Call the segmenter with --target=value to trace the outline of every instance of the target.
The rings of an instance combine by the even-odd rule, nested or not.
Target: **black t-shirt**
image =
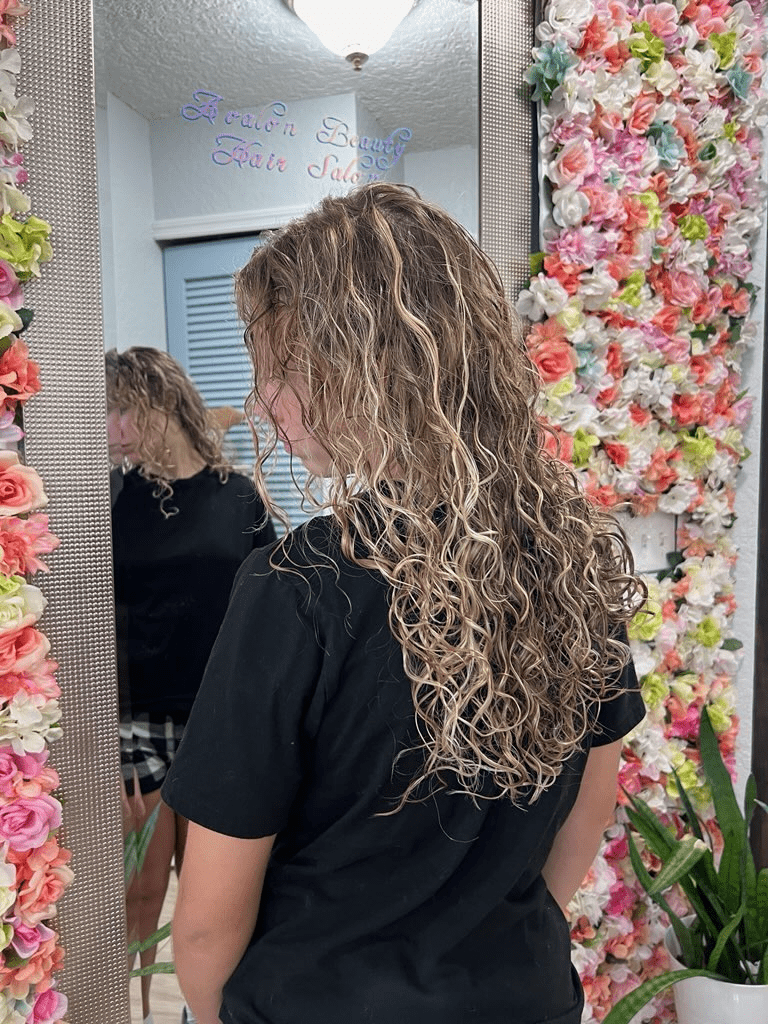
[[[242,567],[183,740],[162,792],[175,811],[213,831],[246,839],[277,834],[263,890],[256,930],[242,960],[225,986],[221,1019],[231,1024],[579,1024],[583,999],[578,979],[570,964],[569,927],[539,875],[553,842],[576,797],[587,754],[576,754],[556,784],[531,806],[515,808],[508,800],[477,800],[444,791],[386,817],[414,771],[413,753],[393,766],[395,755],[415,742],[414,709],[400,649],[387,626],[388,593],[382,576],[350,563],[340,555],[335,522],[330,517],[314,519],[292,535],[288,554],[279,556],[292,572],[271,570],[268,550],[254,553]],[[631,665],[625,671],[626,693],[601,707],[599,744],[624,736],[645,714]]]
[[[242,562],[255,547],[271,543],[276,537],[271,522],[257,532],[253,527],[263,517],[264,507],[247,477],[232,473],[223,485],[216,472],[205,469],[191,477],[172,481],[173,493],[166,506],[179,511],[167,518],[161,512],[160,499],[152,494],[156,486],[134,470],[125,475],[113,507],[112,520],[118,659],[122,708],[129,706],[133,715],[144,713],[162,722],[167,715],[180,725],[186,721],[226,608],[235,575]]]

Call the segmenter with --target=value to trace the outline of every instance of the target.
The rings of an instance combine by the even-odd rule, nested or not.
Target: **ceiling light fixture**
[[[360,71],[370,55],[383,47],[387,42],[396,28],[415,5],[416,0],[284,0],[285,4],[307,25],[327,49],[349,61],[356,71]]]

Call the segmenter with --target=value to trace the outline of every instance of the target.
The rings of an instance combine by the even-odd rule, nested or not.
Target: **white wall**
[[[404,181],[418,189],[423,198],[439,205],[461,223],[474,237],[478,238],[479,204],[479,183],[478,152],[475,147],[462,146],[435,151],[410,153],[406,151]]]
[[[153,181],[150,154],[149,122],[113,96],[108,94],[106,109],[98,107],[96,121],[102,263],[102,283],[105,348],[116,347],[121,350],[134,345],[149,345],[165,349],[165,317],[161,250],[152,237],[151,227],[154,217]]]
[[[740,551],[736,568],[735,595],[738,606],[734,618],[735,636],[744,643],[743,658],[737,677],[737,709],[740,719],[740,728],[736,749],[738,787],[742,791],[750,770],[752,735],[752,708],[754,696],[754,662],[757,562],[757,545],[759,521],[759,489],[761,410],[763,391],[762,371],[766,316],[766,219],[763,215],[761,234],[756,246],[757,255],[751,280],[758,287],[758,298],[753,313],[753,321],[757,329],[755,343],[744,359],[742,388],[746,388],[753,399],[752,417],[745,431],[744,443],[751,453],[745,463],[737,488],[736,509],[737,519],[732,531],[734,540]],[[768,181],[768,150],[765,151],[762,178]]]

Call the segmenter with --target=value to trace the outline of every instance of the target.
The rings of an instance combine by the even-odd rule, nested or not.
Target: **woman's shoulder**
[[[321,515],[308,520],[277,541],[250,554],[241,568],[240,579],[250,578],[251,584],[263,592],[295,591],[301,604],[323,608],[332,613],[339,601],[347,608],[351,601],[362,600],[366,591],[379,589],[384,581],[378,574],[360,566],[345,557],[342,552],[340,527],[333,515]]]

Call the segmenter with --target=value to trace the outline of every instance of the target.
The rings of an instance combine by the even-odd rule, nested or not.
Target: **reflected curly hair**
[[[160,499],[161,509],[166,516],[178,511],[166,505],[173,493],[170,453],[164,444],[165,431],[172,417],[177,421],[196,453],[202,458],[208,468],[217,472],[222,483],[227,480],[231,467],[222,454],[222,432],[217,429],[199,392],[181,365],[165,352],[151,347],[134,346],[122,352],[112,349],[105,354],[107,408],[131,409],[135,411],[137,432],[140,438],[138,472],[147,479],[156,483],[154,495]],[[164,424],[159,427],[153,414],[159,412],[165,416]]]
[[[540,383],[496,268],[459,224],[407,186],[373,182],[342,197],[326,198],[317,209],[269,238],[236,277],[236,295],[256,378],[248,409],[270,412],[261,389],[288,385],[301,399],[305,426],[325,447],[334,463],[324,502],[339,522],[343,556],[383,575],[390,588],[389,626],[402,648],[424,754],[423,767],[409,782],[399,805],[446,786],[480,797],[488,775],[495,781],[492,796],[534,802],[554,781],[593,727],[598,704],[617,694],[616,680],[629,655],[622,628],[645,600],[644,584],[634,573],[629,547],[614,517],[588,500],[571,470],[544,451],[544,431],[535,413]],[[258,451],[259,468],[274,450],[274,419],[269,442]],[[276,512],[257,473],[257,484],[272,514]]]

